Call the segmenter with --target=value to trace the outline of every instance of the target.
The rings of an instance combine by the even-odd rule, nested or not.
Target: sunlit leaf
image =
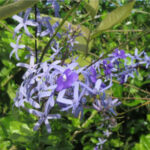
[[[119,23],[125,19],[129,16],[135,2],[136,1],[133,1],[123,6],[117,8],[108,14],[105,18],[98,26],[94,32],[93,31],[92,38],[93,38],[100,34],[100,33],[109,29],[113,26]]]

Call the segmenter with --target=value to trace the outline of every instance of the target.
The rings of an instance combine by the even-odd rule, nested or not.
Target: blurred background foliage
[[[48,134],[45,129],[45,127],[41,128],[38,132],[33,132],[33,127],[36,120],[35,116],[30,115],[22,110],[16,109],[13,105],[13,99],[15,96],[16,91],[22,80],[21,78],[25,70],[16,67],[17,60],[13,57],[10,61],[9,56],[11,50],[10,42],[13,42],[12,36],[13,34],[13,30],[16,24],[10,17],[4,20],[0,20],[0,150],[78,150],[91,150],[96,145],[99,137],[103,137],[103,131],[108,130],[105,126],[99,130],[99,127],[104,123],[100,114],[90,108],[85,108],[83,121],[68,114],[62,114],[62,119],[53,121],[51,122],[52,129],[52,133]],[[121,85],[114,81],[114,84],[109,93],[113,98],[117,97],[123,104],[117,108],[118,115],[114,118],[117,120],[117,125],[112,128],[112,133],[103,147],[104,150],[150,150],[150,105],[149,107],[150,99],[150,81],[149,70],[138,68],[139,73],[134,79],[130,79],[127,84]],[[78,51],[79,60],[82,60],[81,65],[89,64],[92,59],[98,58],[101,53],[108,54],[112,52],[116,48],[124,49],[128,53],[134,53],[135,47],[140,51],[146,51],[150,56],[150,29],[149,25],[150,21],[150,0],[136,0],[130,16],[120,23],[118,23],[111,28],[97,35],[92,41],[88,49]],[[69,17],[68,21],[74,24],[75,26],[82,25],[90,31],[94,31],[96,26],[105,18],[107,13],[112,11],[119,6],[123,6],[129,2],[128,0],[99,0],[97,5],[92,5],[95,9],[92,13],[86,9],[85,4],[89,0],[81,1],[81,4],[73,15]],[[61,7],[60,14],[60,18],[63,18],[69,10],[73,7],[76,2],[71,0],[64,0],[64,2],[60,2]],[[50,16],[54,16],[54,12],[51,8],[51,5],[44,5],[44,1],[37,4],[42,14],[45,14]],[[33,48],[34,40],[30,40],[24,36],[21,43],[28,44]],[[0,6],[2,6],[13,1],[0,0]],[[23,51],[18,53],[22,61],[26,61],[23,59],[26,52]],[[41,47],[44,46],[47,40],[46,38]],[[86,41],[82,43],[80,38],[79,40],[82,44]],[[110,122],[113,123],[113,118]]]

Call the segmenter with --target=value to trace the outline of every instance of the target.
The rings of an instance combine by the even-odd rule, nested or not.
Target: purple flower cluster
[[[120,55],[116,57],[113,52],[113,55],[99,62],[99,68],[101,68],[101,73],[98,73],[97,70],[98,65],[95,66],[94,64],[90,67],[80,67],[78,63],[75,60],[68,64],[61,65],[61,60],[57,60],[50,63],[46,61],[39,64],[35,64],[35,57],[33,56],[30,57],[30,64],[18,63],[17,66],[24,67],[27,69],[23,77],[23,81],[16,96],[15,100],[15,104],[17,107],[21,107],[25,108],[25,102],[33,106],[33,109],[27,111],[31,113],[36,112],[36,116],[40,118],[41,123],[36,124],[34,129],[38,129],[42,122],[47,121],[47,117],[54,106],[58,104],[61,111],[67,111],[72,108],[72,113],[77,117],[80,111],[83,115],[83,110],[85,103],[83,103],[83,99],[86,99],[87,96],[92,96],[96,97],[98,94],[101,98],[100,100],[96,99],[93,103],[93,108],[99,111],[104,112],[108,111],[114,115],[116,115],[114,108],[121,103],[116,99],[112,100],[111,96],[106,97],[106,90],[112,87],[113,83],[112,82],[112,78],[116,78],[122,83],[126,82],[129,76],[134,77],[134,71],[136,71],[136,67],[140,64],[146,63],[145,58],[135,57],[141,62],[134,61],[131,65],[126,65],[126,61],[124,60],[124,69],[120,67],[119,73],[116,66],[116,59],[122,67],[123,63],[117,59],[121,59]],[[37,111],[36,109],[41,109],[41,108],[45,102],[44,112]],[[53,119],[60,118],[60,115],[56,115],[52,114],[55,118]],[[129,57],[132,58],[133,56],[126,54],[125,58]],[[84,79],[80,80],[79,76],[83,75]],[[105,78],[102,76],[104,69]],[[106,70],[111,70],[107,75]],[[149,57],[144,53],[143,53],[146,58]],[[47,131],[51,131],[48,126],[47,130]],[[106,60],[110,60],[108,64]],[[125,55],[125,54],[122,50],[122,54]],[[46,123],[46,128],[48,125]]]
[[[74,45],[76,42],[76,37],[81,36],[79,29],[75,30],[71,29],[73,28],[69,24],[67,33],[57,33],[56,38],[53,39],[49,46],[51,50],[52,54],[48,59],[42,62],[35,63],[37,58],[34,52],[29,49],[30,54],[28,55],[30,59],[30,63],[18,63],[17,66],[21,67],[26,68],[26,72],[23,76],[23,81],[18,90],[14,102],[16,107],[20,107],[24,109],[28,112],[36,116],[38,120],[34,127],[34,130],[38,130],[43,122],[46,126],[47,130],[50,134],[51,130],[49,122],[50,119],[59,119],[62,117],[58,111],[56,114],[51,113],[54,108],[56,107],[63,111],[71,112],[77,118],[81,113],[81,119],[83,116],[83,111],[87,101],[87,97],[92,97],[95,99],[91,107],[96,110],[104,114],[116,115],[115,107],[121,104],[117,99],[113,99],[108,95],[106,91],[112,87],[113,83],[112,79],[116,79],[122,84],[126,82],[129,77],[134,78],[134,74],[137,72],[136,68],[140,65],[145,65],[146,68],[148,68],[150,64],[150,57],[144,52],[139,54],[136,48],[134,55],[128,54],[123,50],[115,49],[107,58],[103,58],[101,54],[100,59],[94,63],[92,61],[91,65],[82,67],[77,62],[77,57],[75,60],[73,57]],[[27,20],[30,16],[31,8],[26,10],[23,18],[17,15],[13,16],[13,19],[17,20],[19,23],[15,29],[15,35],[21,31],[21,28],[24,28],[26,36],[32,37],[32,33],[30,33],[27,26],[33,26],[37,28],[37,37],[47,37],[51,38],[54,34],[56,29],[59,25],[57,22],[51,25],[49,17],[41,17],[38,8],[37,11],[37,20]],[[16,44],[12,43],[10,44],[13,49],[10,55],[11,58],[13,53],[15,53],[17,59],[20,60],[17,53],[18,49],[25,48],[25,45],[19,45],[19,41],[21,37],[21,33],[17,38]],[[56,17],[58,16],[59,6],[56,0],[51,1],[47,0],[48,3],[51,3],[55,10]],[[107,141],[99,139],[99,143],[97,147]],[[65,62],[66,56],[70,58],[70,63]],[[64,37],[66,44],[63,43],[60,39],[60,37]],[[40,50],[37,57],[39,57],[42,52]],[[65,51],[68,53],[64,53],[64,49],[68,49]],[[30,108],[27,104],[31,105]],[[64,58],[61,61],[60,58]],[[96,97],[100,97],[99,99]]]

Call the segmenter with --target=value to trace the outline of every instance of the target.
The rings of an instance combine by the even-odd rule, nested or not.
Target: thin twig
[[[143,32],[145,30],[139,29],[134,30],[136,29],[132,29],[128,30],[108,30],[104,32]]]
[[[125,85],[125,86],[134,88],[146,94],[150,95],[150,92],[147,91],[139,88],[133,85],[126,83],[122,84]],[[119,84],[120,84],[119,81],[113,80],[112,81]]]
[[[131,110],[126,111],[122,113],[118,113],[117,116],[120,116],[132,111],[136,109],[144,106],[150,104],[150,102],[148,101],[140,105],[130,109]]]
[[[145,98],[137,97],[120,97],[122,98],[118,97],[113,97],[112,95],[112,98],[115,98],[125,100],[134,100],[132,99],[137,100],[137,99],[144,100],[148,100],[149,102],[150,98],[146,98],[145,96]]]

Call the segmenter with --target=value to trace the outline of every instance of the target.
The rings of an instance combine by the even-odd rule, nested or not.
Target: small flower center
[[[67,79],[67,77],[64,73],[63,78],[65,82]]]

